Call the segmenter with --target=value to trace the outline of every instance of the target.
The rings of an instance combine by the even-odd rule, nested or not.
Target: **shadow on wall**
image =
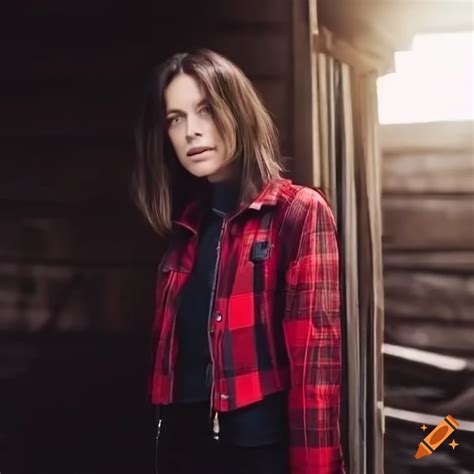
[[[154,416],[146,396],[147,336],[137,334],[83,333],[37,335],[2,335],[0,345],[1,349],[0,372],[1,381],[0,402],[0,457],[3,474],[31,474],[128,473],[132,472],[153,473]]]
[[[154,414],[148,399],[149,331],[152,313],[155,266],[78,266],[30,264],[0,264],[1,325],[0,342],[0,467],[2,474],[91,474],[140,472],[145,474],[153,472],[154,446]]]

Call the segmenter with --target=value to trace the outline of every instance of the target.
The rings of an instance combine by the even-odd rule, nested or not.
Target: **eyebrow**
[[[170,115],[174,113],[179,113],[184,114],[185,112],[181,110],[177,109],[171,109],[166,112],[166,116]],[[209,104],[208,99],[203,99],[195,106],[198,107],[206,103],[207,104],[208,102]]]

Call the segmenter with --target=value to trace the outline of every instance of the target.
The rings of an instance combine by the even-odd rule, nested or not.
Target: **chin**
[[[188,172],[196,177],[202,178],[210,176],[214,174],[218,171],[219,168],[208,163],[202,162],[200,163],[195,163],[195,166],[192,166],[188,168]]]

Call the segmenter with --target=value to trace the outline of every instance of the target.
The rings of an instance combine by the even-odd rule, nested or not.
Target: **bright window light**
[[[395,72],[379,78],[377,82],[379,111],[379,122],[383,124],[446,121],[474,120],[473,78],[474,74],[474,32],[468,32],[433,34],[421,34],[414,37],[412,50],[395,53]]]

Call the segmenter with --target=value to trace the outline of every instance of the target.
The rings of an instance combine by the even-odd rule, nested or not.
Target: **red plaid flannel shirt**
[[[261,400],[265,395],[288,389],[288,409],[291,474],[315,474],[344,473],[339,427],[341,364],[339,257],[334,218],[326,201],[317,190],[292,184],[291,180],[281,178],[268,183],[253,201],[226,218],[222,230],[213,308],[209,326],[214,372],[211,402],[214,411],[229,411]],[[175,331],[175,319],[181,290],[189,278],[196,252],[198,230],[201,220],[200,201],[196,200],[187,206],[179,219],[173,222],[182,230],[161,260],[157,277],[155,315],[152,332],[154,367],[150,382],[152,404],[167,404],[173,402],[173,379],[178,347]],[[262,228],[262,215],[267,211],[272,212],[271,223],[267,229]],[[293,216],[291,223],[281,227],[287,216]]]

